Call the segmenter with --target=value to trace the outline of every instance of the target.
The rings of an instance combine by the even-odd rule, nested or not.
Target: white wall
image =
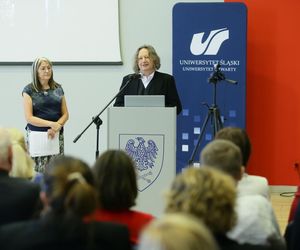
[[[132,63],[134,51],[141,45],[146,44],[150,44],[154,46],[161,58],[162,67],[160,71],[172,73],[172,8],[175,3],[180,2],[224,2],[222,1],[196,1],[190,0],[186,1],[166,0],[168,1],[156,0],[149,1],[141,0],[120,0],[120,26],[121,50],[123,62],[123,66],[54,66],[54,76],[55,80],[63,85],[67,101],[70,114],[70,119],[65,127],[65,153],[80,157],[91,164],[94,162],[96,146],[96,126],[93,124],[74,145],[73,139],[91,122],[92,116],[98,114],[117,92],[120,86],[123,75],[127,74],[132,72]],[[23,113],[23,109],[21,93],[24,86],[31,81],[30,70],[30,66],[0,66],[0,81],[1,85],[0,98],[1,103],[0,116],[0,126],[11,127],[16,127],[23,130],[26,124]],[[100,153],[106,149],[107,145],[107,114],[105,111],[101,116],[103,123],[100,129]],[[38,38],[37,42],[43,43],[42,38]],[[82,13],[88,15],[88,13]]]

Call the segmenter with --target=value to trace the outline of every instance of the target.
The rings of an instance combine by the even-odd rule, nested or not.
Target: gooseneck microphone
[[[142,76],[138,73],[135,73],[128,75],[128,79],[130,80],[137,79],[138,79]]]

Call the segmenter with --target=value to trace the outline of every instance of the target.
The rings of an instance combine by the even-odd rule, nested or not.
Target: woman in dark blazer
[[[140,75],[140,77],[136,77],[131,74],[124,77],[122,83],[120,90],[127,84],[128,84],[116,99],[114,106],[124,106],[124,95],[165,95],[165,107],[177,107],[177,114],[181,113],[182,107],[181,102],[178,94],[176,86],[174,77],[171,75],[157,71],[160,67],[160,59],[155,50],[152,46],[148,45],[143,45],[137,49],[135,56],[134,63],[134,72]]]

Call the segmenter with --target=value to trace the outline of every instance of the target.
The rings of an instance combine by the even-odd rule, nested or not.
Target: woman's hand
[[[49,139],[53,139],[55,137],[55,133],[57,133],[51,128],[47,130],[47,134]]]
[[[63,127],[62,126],[60,123],[56,122],[52,122],[50,127],[52,127],[50,128],[56,132],[61,131],[59,130]]]

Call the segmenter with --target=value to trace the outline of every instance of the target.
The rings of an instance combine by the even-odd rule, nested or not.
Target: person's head
[[[242,156],[239,148],[233,143],[227,140],[219,139],[215,139],[207,144],[203,149],[200,155],[200,162],[205,165],[216,168],[223,171],[233,177],[236,181],[241,180],[244,169],[242,165]]]
[[[96,192],[93,185],[94,182],[92,173],[90,167],[84,162],[77,158],[66,156],[59,156],[49,161],[49,167],[45,173],[43,191],[45,195],[44,203],[49,207],[52,214],[59,215],[72,215],[81,218],[91,213],[96,209],[97,203]]]
[[[140,72],[146,75],[148,75],[155,71],[159,69],[161,65],[160,62],[160,58],[153,47],[150,45],[144,45],[140,47],[139,47],[136,52],[134,58],[134,66],[133,68],[135,73],[139,73]]]
[[[8,172],[11,170],[12,166],[12,156],[13,158],[12,149],[12,145],[9,133],[8,132],[6,129],[0,127],[0,169]]]
[[[127,209],[135,205],[135,201],[138,193],[137,184],[135,165],[133,161],[124,151],[118,150],[108,150],[101,155],[96,161],[93,167],[94,174],[96,183],[96,189],[98,192],[98,197],[100,206],[104,209],[117,211]]]
[[[216,169],[205,166],[201,166],[200,168],[196,168],[190,167],[180,174],[176,176],[167,195],[166,211],[167,213],[180,212],[193,215],[202,220],[213,233],[222,234],[226,233],[235,225],[237,218],[235,211],[236,191],[235,183],[231,177]]]
[[[160,219],[154,221],[148,225],[142,233],[140,237],[140,243],[138,249],[141,250],[148,250],[152,249],[161,250],[216,250],[218,249],[215,241],[210,232],[207,228],[201,221],[194,217],[187,215],[178,213],[174,214],[170,214],[166,215]]]
[[[235,144],[240,148],[242,154],[243,162],[243,166],[246,167],[251,153],[251,143],[248,135],[246,131],[243,129],[236,127],[225,127],[218,131],[215,136],[215,139],[222,139],[229,140]]]
[[[57,83],[54,81],[52,67],[52,62],[48,59],[44,57],[39,57],[33,62],[32,67],[32,84],[35,91],[39,91],[43,90],[41,82],[46,81],[48,82],[50,88],[53,89],[57,87]]]
[[[18,177],[22,178],[31,179],[33,178],[35,174],[34,169],[34,163],[33,161],[27,152],[24,135],[19,129],[13,128],[7,128],[8,132],[9,132],[12,143],[13,163],[13,165],[9,175],[13,177]]]

